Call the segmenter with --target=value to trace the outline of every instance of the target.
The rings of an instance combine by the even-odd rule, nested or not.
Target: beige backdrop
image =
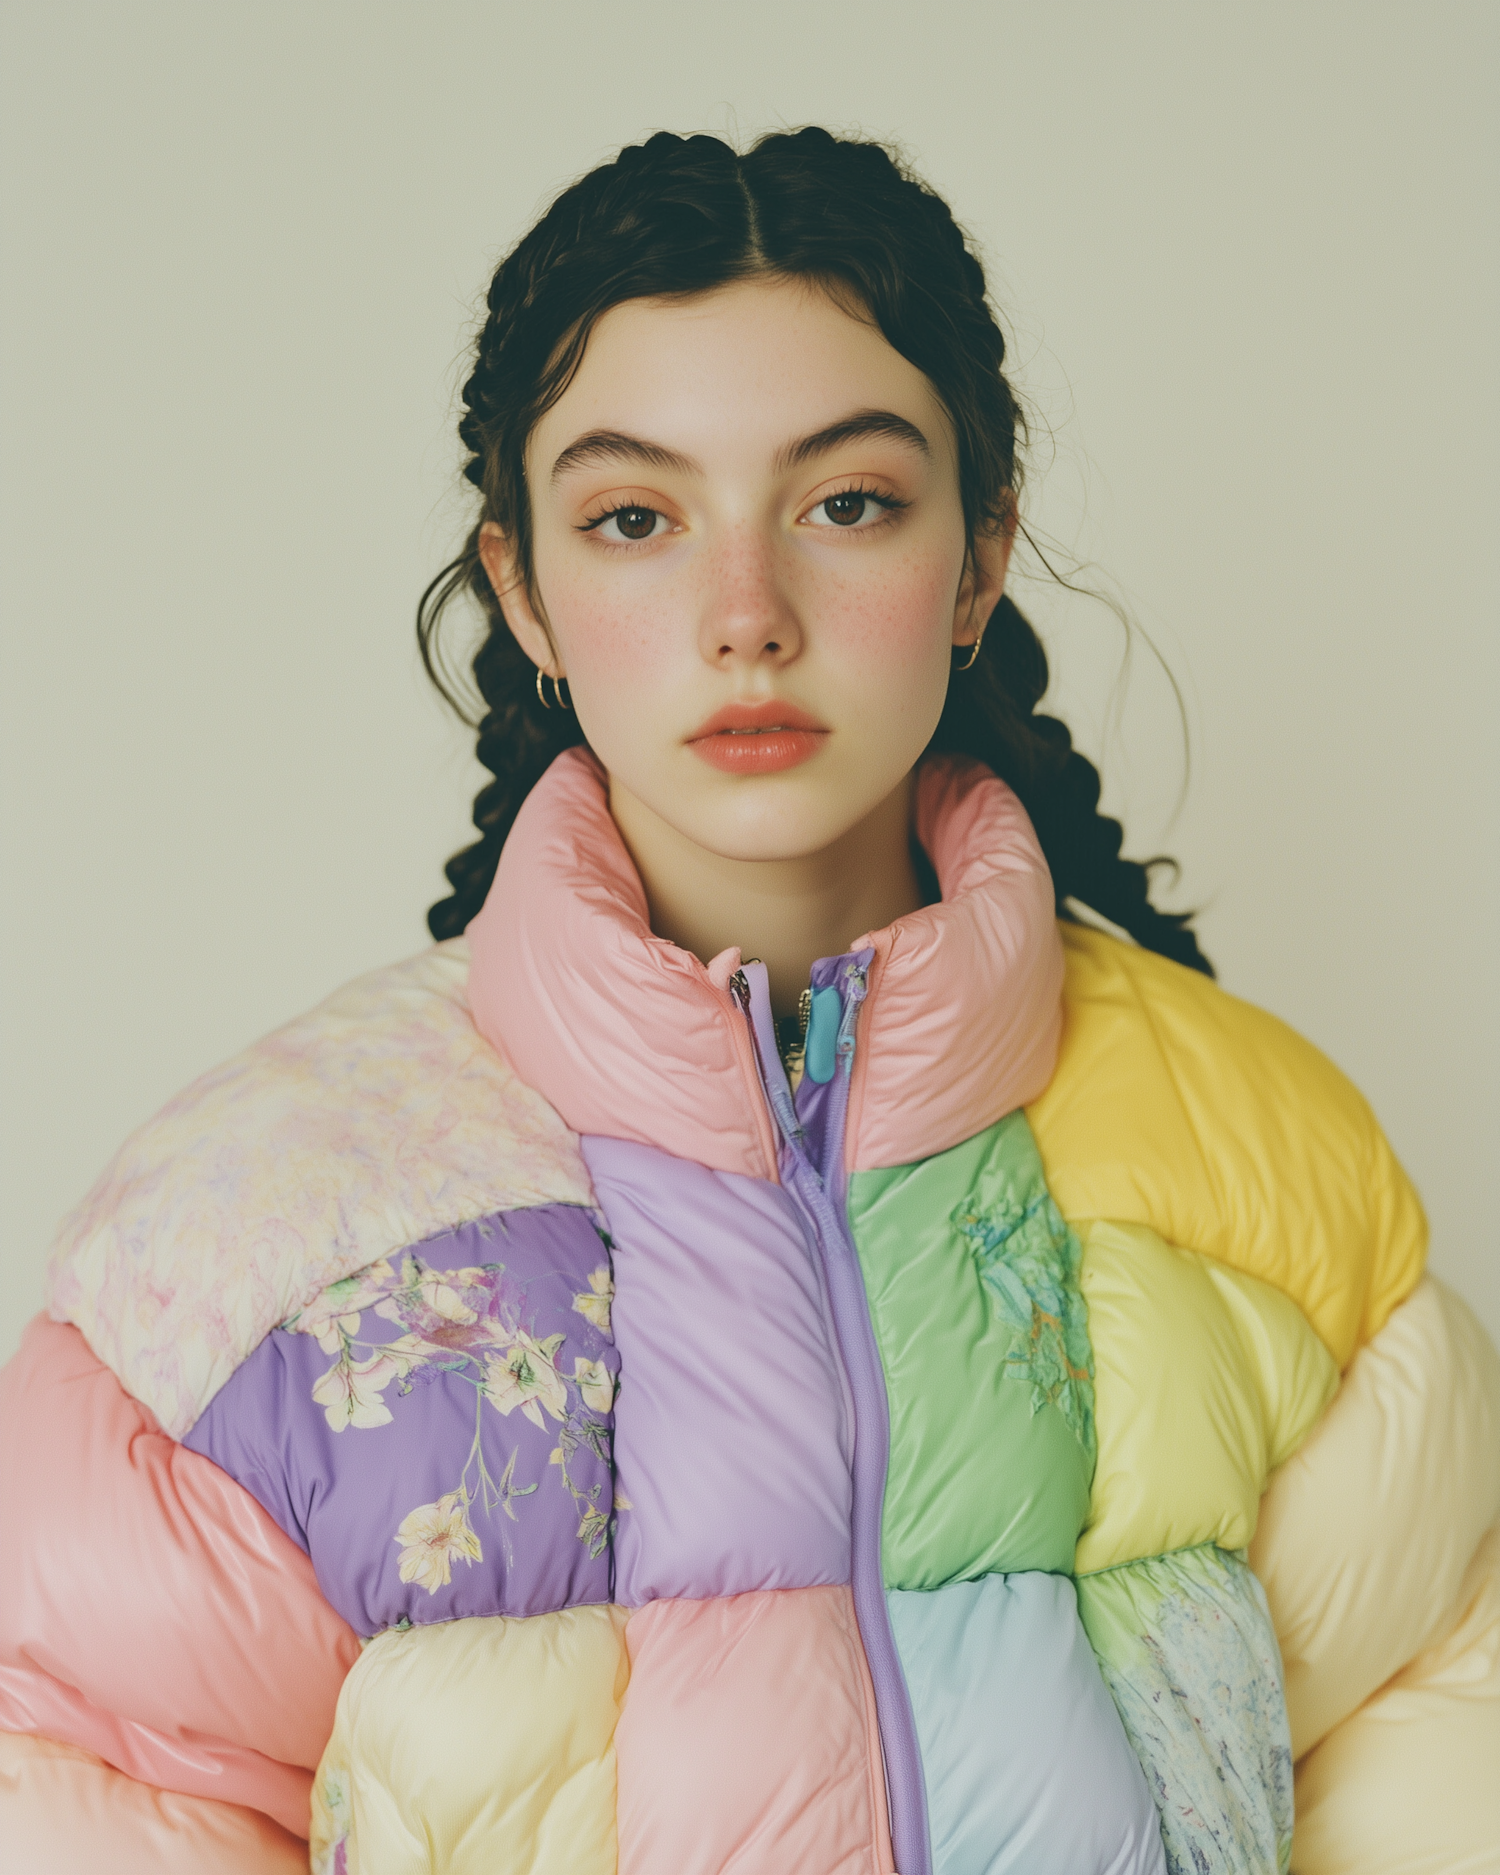
[[[4,1274],[0,1356],[38,1305],[45,1243],[121,1137],[187,1079],[356,972],[416,949],[476,781],[463,736],[424,691],[411,644],[413,599],[461,533],[450,413],[472,315],[493,261],[562,182],[651,127],[739,131],[812,120],[898,138],[983,245],[1038,422],[1030,511],[1054,540],[1112,580],[1182,680],[1194,737],[1191,783],[1174,821],[1182,752],[1167,686],[1143,653],[1120,700],[1120,632],[1101,607],[1022,586],[1055,651],[1057,703],[1105,767],[1134,852],[1173,849],[1224,982],[1304,1029],[1367,1090],[1430,1207],[1436,1265],[1500,1328],[1495,1222],[1496,886],[1494,7],[1367,0],[1050,0],[503,4],[15,0],[4,24],[6,505]]]

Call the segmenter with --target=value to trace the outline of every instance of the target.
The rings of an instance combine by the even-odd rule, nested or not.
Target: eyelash
[[[904,510],[910,506],[909,502],[898,497],[882,494],[862,482],[857,482],[848,486],[836,489],[824,495],[808,512],[812,512],[830,501],[852,495],[857,495],[873,502],[889,516]],[[835,530],[871,533],[872,528],[852,528]],[[876,523],[877,528],[884,523]]]
[[[628,512],[648,512],[661,515],[662,510],[656,510],[647,503],[624,502],[578,524],[577,532],[592,533],[615,516]],[[608,543],[613,546],[622,543]]]
[[[882,494],[860,481],[834,490],[823,496],[808,512],[831,500],[850,495],[859,495],[873,502],[890,516],[909,507],[911,503],[898,497]],[[662,513],[645,503],[625,502],[580,523],[576,531],[587,534],[593,533],[615,516],[627,512],[640,511],[658,514]],[[637,542],[604,542],[605,546],[612,550],[627,549],[650,544],[650,539]],[[840,531],[869,533],[874,528],[851,528]]]

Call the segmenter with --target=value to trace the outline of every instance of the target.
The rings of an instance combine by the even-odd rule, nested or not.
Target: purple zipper
[[[867,950],[817,962],[812,987],[838,986],[843,999],[834,1078],[822,1088],[805,1080],[794,1103],[776,1046],[765,965],[746,963],[732,984],[750,1025],[763,1089],[783,1139],[781,1179],[804,1213],[821,1257],[836,1337],[853,1409],[852,1594],[874,1691],[884,1767],[894,1865],[901,1875],[932,1875],[924,1773],[908,1691],[889,1620],[881,1561],[883,1502],[889,1454],[889,1407],[862,1274],[847,1220],[844,1145],[855,1030],[873,952]],[[807,1093],[806,1124],[799,1112]]]

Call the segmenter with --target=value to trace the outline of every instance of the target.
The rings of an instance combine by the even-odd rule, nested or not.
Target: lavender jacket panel
[[[703,1599],[756,1590],[847,1583],[850,1579],[851,1456],[850,1417],[817,1256],[792,1197],[779,1186],[740,1174],[719,1172],[635,1142],[585,1137],[582,1150],[610,1230],[615,1273],[614,1332],[622,1364],[614,1444],[619,1509],[615,1548],[615,1598],[628,1607],[660,1597]]]
[[[327,1599],[360,1634],[474,1615],[527,1615],[610,1599],[612,1397],[619,1363],[609,1332],[609,1253],[587,1211],[555,1205],[501,1213],[423,1242],[327,1289],[308,1309],[268,1336],[217,1395],[183,1442],[231,1474],[310,1555]]]

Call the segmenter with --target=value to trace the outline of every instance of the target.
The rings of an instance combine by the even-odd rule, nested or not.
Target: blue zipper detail
[[[814,980],[833,975],[843,990],[843,1007],[833,1051],[836,1064],[829,1107],[820,1117],[815,1164],[776,1049],[765,966],[750,962],[737,973],[731,985],[749,1024],[764,1092],[783,1139],[781,1178],[805,1216],[822,1262],[837,1344],[853,1406],[852,1595],[874,1692],[883,1759],[894,1865],[901,1875],[931,1875],[932,1865],[924,1773],[909,1695],[891,1627],[882,1571],[882,1520],[889,1451],[889,1409],[882,1366],[845,1203],[844,1140],[858,1016],[866,994],[870,951],[818,963]]]
[[[845,1012],[838,989],[833,986],[812,990],[808,1025],[805,1039],[804,1072],[814,1083],[825,1084],[833,1079],[838,1064],[837,1043]]]

